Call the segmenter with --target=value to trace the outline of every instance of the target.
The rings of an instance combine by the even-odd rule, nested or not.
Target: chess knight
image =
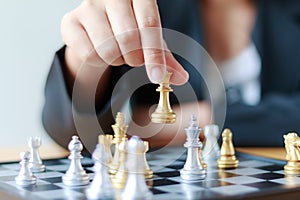
[[[285,141],[286,157],[286,158],[288,162],[287,163],[284,167],[285,174],[291,175],[295,175],[300,174],[300,137],[295,133],[288,133],[288,134],[283,136]]]

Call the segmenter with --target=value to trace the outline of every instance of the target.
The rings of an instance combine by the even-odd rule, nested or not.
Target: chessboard
[[[170,200],[189,199],[291,199],[299,197],[300,193],[300,176],[285,176],[283,169],[285,162],[277,160],[264,158],[236,152],[240,162],[239,167],[235,169],[223,170],[218,169],[215,163],[208,163],[207,176],[205,180],[190,182],[182,181],[179,170],[183,167],[186,157],[185,149],[180,147],[165,147],[153,150],[147,154],[147,160],[154,173],[153,179],[147,180],[148,185],[153,194],[153,199],[157,199],[162,200],[166,199]],[[26,187],[17,186],[14,179],[18,174],[20,166],[18,163],[4,163],[0,165],[0,191],[16,197],[16,199],[75,199],[82,200],[86,199],[85,191],[88,186],[72,187],[65,186],[62,182],[62,177],[69,166],[69,160],[66,158],[63,159],[45,160],[43,162],[46,166],[46,171],[41,173],[35,173],[37,180],[37,184]],[[93,160],[85,156],[82,160],[82,165],[93,180]]]

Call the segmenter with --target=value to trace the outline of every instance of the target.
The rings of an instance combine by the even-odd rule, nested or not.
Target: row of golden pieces
[[[108,164],[110,177],[113,185],[116,189],[121,189],[125,186],[128,174],[126,167],[126,159],[127,155],[126,148],[126,143],[128,140],[126,133],[128,128],[128,124],[127,126],[124,121],[124,116],[122,112],[118,112],[116,118],[116,123],[112,127],[114,133],[114,137],[111,135],[99,135],[98,140],[99,143],[104,145],[106,151],[110,157]],[[145,151],[142,156],[145,169],[144,171],[144,175],[146,179],[151,179],[153,176],[153,172],[150,168],[147,162],[146,157],[146,153],[149,149],[149,143],[146,141],[144,141]],[[114,156],[112,157],[111,149],[111,145],[114,145]]]

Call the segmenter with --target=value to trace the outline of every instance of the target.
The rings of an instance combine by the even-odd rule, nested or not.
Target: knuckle
[[[158,18],[157,17],[149,16],[147,17],[146,17],[143,19],[141,25],[142,23],[142,27],[149,28],[155,27],[159,27],[160,26],[160,22]]]
[[[139,36],[137,32],[135,31],[128,31],[124,32],[116,37],[117,40],[120,45],[127,45],[137,40],[138,38],[139,40]]]
[[[61,23],[61,27],[63,27],[67,25],[74,20],[74,16],[72,12],[69,12],[65,14],[62,18]]]
[[[119,51],[116,46],[112,46],[110,47],[106,47],[98,50],[98,53],[101,58],[108,64],[109,64],[120,57],[120,55]]]
[[[123,57],[127,65],[128,64],[130,66],[136,67],[138,66],[142,66],[144,64],[143,55],[142,51],[141,50],[137,50],[135,51],[134,51],[124,56],[123,54]]]
[[[163,55],[162,50],[156,49],[152,49],[154,50],[148,50],[147,57],[146,55],[146,60],[147,62],[158,63],[162,63],[163,61]]]

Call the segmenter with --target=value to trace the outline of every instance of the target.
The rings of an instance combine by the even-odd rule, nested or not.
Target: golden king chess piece
[[[112,126],[114,133],[113,144],[115,145],[114,152],[114,156],[109,168],[109,173],[113,175],[117,172],[117,170],[119,167],[119,158],[120,154],[119,150],[119,146],[122,141],[123,140],[127,140],[126,132],[128,128],[128,125],[125,125],[124,121],[124,117],[123,113],[119,112],[118,111],[116,118],[116,123],[113,125]]]
[[[151,114],[151,119],[153,123],[174,123],[176,120],[176,114],[172,111],[169,100],[169,92],[171,92],[173,91],[169,85],[170,85],[170,78],[172,73],[167,72],[166,75],[166,76],[162,83],[160,83],[158,88],[155,90],[158,92],[160,92],[160,96],[158,105],[156,109],[152,115]]]
[[[122,141],[119,145],[119,167],[116,172],[116,174],[111,178],[112,182],[114,188],[119,189],[123,189],[125,185],[127,180],[128,174],[126,167],[126,147],[127,137],[125,141],[123,137],[123,139]]]
[[[235,152],[234,147],[232,141],[232,132],[229,130],[231,129],[225,129],[222,134],[222,144],[221,148],[220,157],[217,162],[218,168],[224,169],[237,168],[238,166],[239,161],[237,159],[235,155]]]
[[[284,138],[286,153],[287,164],[284,166],[284,170],[285,174],[290,175],[299,175],[300,173],[300,137],[295,133],[288,133],[288,134],[283,136]]]

